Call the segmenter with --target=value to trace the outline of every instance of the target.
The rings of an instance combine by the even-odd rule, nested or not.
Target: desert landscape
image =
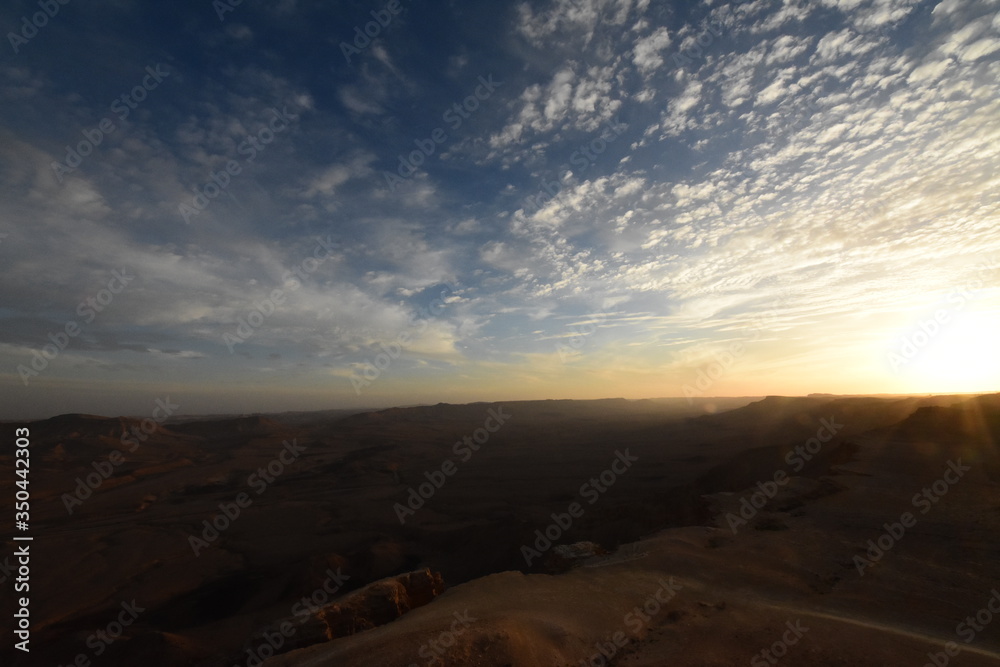
[[[257,666],[384,665],[849,665],[1000,664],[999,625],[988,622],[1000,609],[1000,394],[985,395],[756,397],[717,399],[529,401],[166,421],[146,435],[139,420],[70,414],[30,423],[35,539],[31,546],[33,632],[30,660],[9,648],[17,639],[4,627],[4,664]],[[3,576],[16,576],[15,543],[6,542]],[[4,596],[5,616],[14,615],[14,598]]]
[[[0,667],[1000,667],[1000,0],[196,0],[8,0],[0,3],[0,500]]]

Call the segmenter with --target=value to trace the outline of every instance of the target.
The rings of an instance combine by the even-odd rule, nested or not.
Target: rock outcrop
[[[444,591],[445,585],[440,574],[425,568],[420,570],[376,581],[321,609],[317,615],[326,625],[328,640],[355,634],[388,623],[411,610],[427,604]]]

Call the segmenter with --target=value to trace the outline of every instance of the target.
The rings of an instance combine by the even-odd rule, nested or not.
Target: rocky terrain
[[[3,664],[282,665],[849,665],[1000,664],[1000,624],[985,623],[1000,578],[1000,396],[814,397],[700,400],[544,401],[414,407],[355,414],[281,415],[166,422],[146,433],[138,421],[71,414],[31,424],[33,446],[33,639],[30,660],[8,651],[14,640],[5,626]],[[9,563],[14,546],[8,541],[0,563]]]

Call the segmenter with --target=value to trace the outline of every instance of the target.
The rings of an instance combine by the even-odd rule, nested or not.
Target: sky
[[[36,418],[71,412],[146,415],[167,397],[178,414],[274,411],[547,398],[800,395],[810,393],[932,393],[997,391],[1000,368],[1000,4],[997,0],[828,0],[670,3],[645,0],[556,0],[181,2],[17,0],[0,7],[0,393],[0,419]]]

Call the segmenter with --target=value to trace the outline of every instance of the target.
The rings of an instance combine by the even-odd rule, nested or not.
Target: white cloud
[[[790,35],[783,35],[772,42],[765,61],[767,65],[781,64],[786,63],[796,58],[804,53],[810,48],[812,41],[812,36],[807,36],[801,37]]]
[[[561,35],[564,41],[575,40],[585,45],[590,43],[601,24],[616,26],[624,25],[632,14],[633,0],[553,0],[547,9],[536,12],[529,3],[525,2],[518,6],[518,16],[517,31],[538,47],[547,46],[546,39],[557,34]],[[648,7],[648,0],[641,0],[633,4],[640,15]]]
[[[518,110],[500,131],[490,136],[488,144],[492,151],[488,159],[500,157],[510,160],[524,160],[536,152],[534,148],[525,149],[520,146],[533,136],[569,128],[585,132],[595,132],[612,119],[622,105],[622,100],[614,98],[614,71],[610,68],[593,67],[583,68],[577,63],[570,63],[554,73],[547,84],[533,84],[526,87],[513,106]]]
[[[339,187],[353,178],[362,178],[374,172],[370,165],[377,157],[371,152],[362,152],[352,157],[348,161],[330,166],[310,181],[304,193],[304,197],[313,197],[317,195],[333,196]]]
[[[371,98],[366,96],[357,87],[351,86],[345,86],[338,91],[338,96],[342,104],[351,111],[360,114],[382,114],[384,111],[383,107]]]
[[[758,93],[755,100],[755,104],[760,105],[766,105],[771,104],[784,97],[790,94],[794,94],[797,87],[790,87],[786,85],[789,80],[792,79],[796,71],[793,67],[780,71],[773,82]]]
[[[633,61],[643,73],[661,67],[664,61],[661,52],[671,44],[671,39],[666,28],[661,27],[648,36],[641,38],[636,42],[633,52]]]
[[[969,62],[977,60],[1000,50],[1000,38],[994,37],[987,37],[976,41],[969,45],[961,51],[960,58],[964,61]]]
[[[950,61],[946,60],[931,60],[915,68],[909,75],[907,81],[912,84],[919,84],[939,79],[950,66]]]

